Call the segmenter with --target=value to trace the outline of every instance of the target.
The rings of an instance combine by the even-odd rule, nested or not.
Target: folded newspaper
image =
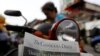
[[[81,56],[79,48],[78,42],[63,41],[61,41],[47,40],[43,39],[29,33],[25,33],[24,44],[23,43],[23,48],[20,48],[19,55],[20,56]]]

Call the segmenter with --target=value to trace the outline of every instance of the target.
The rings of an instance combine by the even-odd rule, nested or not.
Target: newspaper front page
[[[23,56],[80,56],[79,46],[77,42],[64,41],[60,41],[48,40],[43,39],[29,33],[25,33],[24,46]]]

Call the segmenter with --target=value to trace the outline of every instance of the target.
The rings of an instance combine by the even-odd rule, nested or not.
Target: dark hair
[[[57,14],[57,9],[54,4],[53,2],[48,2],[42,6],[42,10],[44,13],[45,10],[50,11],[56,10],[55,11]]]

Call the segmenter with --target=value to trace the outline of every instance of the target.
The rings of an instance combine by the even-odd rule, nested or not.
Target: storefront
[[[100,5],[95,3],[94,4],[90,1],[92,0],[88,1],[90,0],[86,1],[88,0],[74,0],[74,3],[69,6],[67,6],[63,9],[65,9],[64,12],[68,11],[67,12],[69,13],[69,17],[71,17],[75,19],[76,20],[81,20],[82,21],[83,20],[88,21],[88,20],[91,16],[91,15],[95,13],[99,13],[100,11]],[[99,1],[100,1],[100,0],[99,0]]]

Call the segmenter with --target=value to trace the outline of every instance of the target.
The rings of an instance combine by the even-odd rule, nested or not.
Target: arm
[[[41,32],[39,31],[37,31],[33,33],[35,35],[41,38],[45,39],[49,39],[49,36],[45,35]]]

